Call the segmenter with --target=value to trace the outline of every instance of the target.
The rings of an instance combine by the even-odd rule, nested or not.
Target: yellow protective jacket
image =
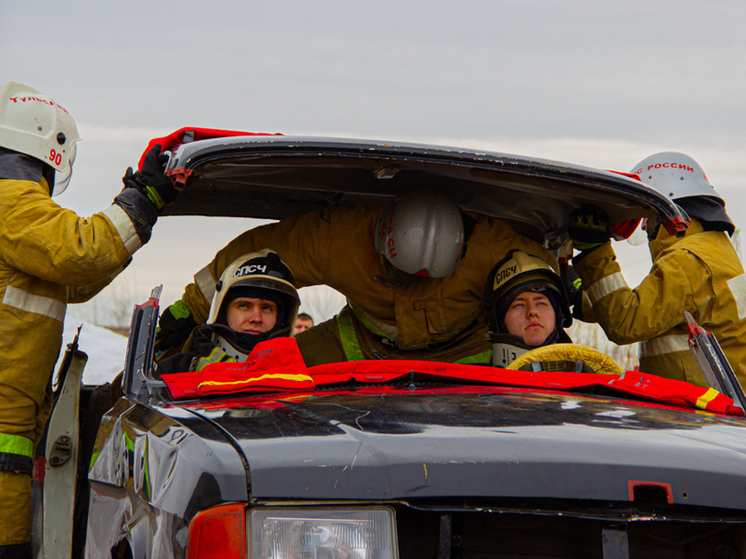
[[[537,243],[517,233],[505,222],[475,214],[476,224],[469,239],[466,255],[454,273],[444,278],[419,278],[415,281],[398,283],[391,275],[389,263],[375,250],[374,233],[377,216],[387,200],[376,200],[354,206],[340,206],[291,218],[245,232],[220,251],[209,265],[195,275],[195,282],[186,288],[184,301],[198,323],[205,323],[216,281],[227,265],[240,255],[266,248],[274,249],[294,273],[297,287],[326,284],[345,295],[357,319],[376,335],[395,340],[400,350],[418,350],[450,340],[472,324],[482,314],[485,283],[490,269],[512,249],[518,249],[555,262],[551,254]],[[484,350],[490,348],[484,340]]]
[[[48,415],[48,386],[61,345],[66,303],[84,302],[96,294],[121,271],[141,242],[129,217],[119,206],[114,205],[89,218],[81,218],[51,200],[46,180],[36,181],[1,179],[0,184],[0,354],[0,470],[14,470],[30,473],[33,445],[40,435]]]
[[[594,250],[574,265],[592,305],[593,314],[611,341],[621,345],[641,341],[640,369],[645,372],[704,385],[705,381],[688,345],[688,332],[684,317],[685,310],[691,313],[698,324],[715,335],[742,383],[746,383],[746,277],[741,263],[726,233],[718,231],[704,231],[701,223],[694,218],[682,239],[671,236],[661,226],[656,239],[649,243],[653,264],[650,273],[636,289],[627,287],[611,245]]]
[[[310,367],[321,364],[369,359],[399,359],[482,364],[492,364],[492,346],[486,343],[488,326],[482,321],[477,320],[446,342],[431,345],[425,348],[413,350],[401,350],[386,339],[371,332],[347,305],[332,319],[297,334],[295,338],[306,365]]]

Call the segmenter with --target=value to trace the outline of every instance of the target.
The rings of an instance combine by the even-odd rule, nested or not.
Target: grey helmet
[[[455,271],[459,264],[463,253],[465,239],[463,218],[459,209],[451,199],[438,191],[418,190],[390,200],[381,211],[377,220],[375,236],[375,247],[395,268],[410,274],[434,278],[446,277]]]
[[[642,182],[674,201],[690,215],[710,224],[712,229],[728,231],[732,236],[735,226],[725,210],[725,202],[709,181],[702,167],[690,156],[677,152],[660,152],[645,158],[632,169],[631,173],[639,176]],[[649,228],[649,237],[658,228],[654,226]]]

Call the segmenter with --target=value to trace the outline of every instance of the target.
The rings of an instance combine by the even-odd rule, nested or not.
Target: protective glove
[[[582,280],[577,274],[572,266],[570,266],[566,275],[562,277],[563,283],[568,296],[568,299],[571,305],[582,290]]]
[[[158,216],[157,210],[147,196],[142,192],[136,188],[126,186],[115,198],[114,203],[124,210],[130,219],[140,240],[143,245],[149,241],[153,226],[157,220]]]
[[[611,236],[608,217],[604,211],[594,206],[585,206],[572,211],[569,218],[568,231],[569,235],[573,242],[573,247],[581,251],[585,252],[593,250],[608,243]]]
[[[189,337],[196,324],[191,313],[183,300],[178,300],[163,311],[159,321],[159,326],[156,332],[156,339],[159,343],[159,351],[164,351],[170,348],[182,345]]]
[[[583,297],[582,280],[577,274],[572,266],[570,266],[566,275],[562,277],[563,283],[568,296],[569,305],[572,307],[572,317],[578,319],[582,319],[582,301]]]
[[[175,200],[179,193],[171,179],[163,173],[169,157],[161,152],[161,144],[155,144],[151,150],[147,152],[141,170],[134,173],[131,167],[127,169],[123,181],[126,187],[135,188],[147,196],[150,201],[160,213],[164,208]]]

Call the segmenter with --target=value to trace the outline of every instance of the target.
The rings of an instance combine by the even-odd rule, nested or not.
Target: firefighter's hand
[[[570,215],[568,228],[568,232],[575,248],[582,252],[590,251],[608,243],[611,236],[608,217],[604,211],[594,206],[585,206],[572,211]]]
[[[159,350],[162,351],[174,347],[180,346],[187,340],[196,324],[191,313],[186,305],[182,300],[178,300],[166,309],[162,314],[159,321],[159,327],[156,333],[156,340],[160,341]]]
[[[572,315],[574,319],[582,320],[583,295],[584,293],[581,279],[574,270],[575,269],[570,265],[567,275],[562,277],[563,283],[568,296],[569,305],[572,307]]]
[[[125,187],[133,187],[144,193],[160,214],[164,208],[175,200],[179,193],[172,181],[164,172],[168,158],[166,154],[162,154],[160,144],[156,144],[146,155],[143,163],[142,170],[135,172],[128,168],[123,179]]]
[[[566,276],[562,277],[563,283],[568,296],[568,299],[571,305],[582,291],[582,280],[577,274],[572,266],[570,266]]]

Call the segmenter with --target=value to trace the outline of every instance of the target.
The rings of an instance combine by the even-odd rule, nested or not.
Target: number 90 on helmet
[[[445,277],[453,273],[460,263],[464,247],[464,225],[460,210],[452,200],[440,192],[427,190],[418,190],[390,200],[381,211],[377,221],[375,235],[375,248],[396,268],[407,273],[424,277],[439,278]]]

